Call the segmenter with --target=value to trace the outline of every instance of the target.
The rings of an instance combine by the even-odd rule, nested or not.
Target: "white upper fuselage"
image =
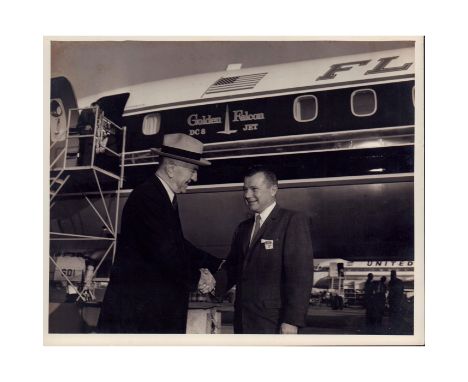
[[[78,100],[79,107],[87,107],[94,101],[104,96],[129,92],[130,96],[126,105],[124,115],[132,115],[146,112],[179,108],[189,105],[207,104],[219,102],[227,99],[232,100],[250,98],[259,98],[283,94],[298,93],[340,87],[347,87],[362,83],[375,82],[390,82],[399,80],[403,77],[408,78],[413,77],[415,68],[413,47],[403,49],[391,50],[346,56],[327,58],[237,70],[223,71],[188,76],[150,82],[114,89],[82,98]],[[221,78],[249,76],[261,74],[259,81],[251,88],[216,91],[212,87],[210,92],[206,91]]]

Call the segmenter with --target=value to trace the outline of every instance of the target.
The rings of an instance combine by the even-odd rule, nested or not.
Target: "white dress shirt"
[[[260,228],[266,220],[276,205],[276,202],[273,202],[271,205],[264,209],[261,213],[256,213],[255,215],[255,219],[259,214],[260,216]],[[255,224],[254,222],[251,233],[250,241],[252,241],[253,237],[254,230],[255,226]]]
[[[175,194],[172,190],[167,183],[167,182],[157,175],[156,176],[161,182],[167,192],[171,202],[172,203],[175,196]]]

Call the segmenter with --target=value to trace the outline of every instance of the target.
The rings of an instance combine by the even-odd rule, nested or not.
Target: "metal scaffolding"
[[[85,301],[94,300],[92,282],[105,259],[112,253],[112,263],[115,256],[119,219],[119,207],[124,176],[124,171],[126,127],[120,127],[106,117],[99,106],[87,108],[73,108],[69,110],[65,138],[60,141],[56,141],[51,144],[50,149],[55,149],[55,156],[51,155],[50,172],[50,209],[52,210],[60,196],[66,197],[68,191],[73,190],[74,199],[85,200],[92,210],[96,218],[109,234],[105,236],[93,235],[71,232],[50,232],[50,243],[54,242],[55,247],[64,248],[65,243],[82,242],[105,244],[105,252],[96,267],[88,267],[86,275],[82,279],[81,284],[74,281],[61,269],[51,251],[49,255],[50,260],[68,284],[77,295],[76,301],[80,300]],[[116,186],[110,193],[115,196],[116,203],[114,216],[112,216],[105,199],[102,184],[110,181],[115,182]],[[92,191],[97,194],[101,207],[101,213],[98,208],[98,202],[93,203],[86,194]],[[113,138],[117,143],[117,136],[122,136],[117,145],[120,149],[111,148],[109,143]],[[112,163],[111,170],[103,165]],[[100,158],[107,158],[106,162],[101,163]],[[81,186],[86,183],[86,190]]]

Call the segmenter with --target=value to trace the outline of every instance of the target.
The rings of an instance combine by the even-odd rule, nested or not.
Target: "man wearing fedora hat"
[[[99,331],[105,333],[185,333],[188,306],[189,292],[197,288],[203,293],[209,293],[214,287],[215,282],[212,276],[222,261],[195,247],[184,238],[179,218],[176,194],[185,193],[190,182],[197,180],[197,167],[211,165],[208,161],[202,159],[203,143],[185,134],[169,134],[164,137],[162,148],[150,150],[161,157],[160,163],[155,175],[133,190],[128,199],[123,210],[121,231],[115,260],[112,270],[110,280],[102,306],[98,326]]]

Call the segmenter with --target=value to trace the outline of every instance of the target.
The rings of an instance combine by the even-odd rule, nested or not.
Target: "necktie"
[[[178,208],[177,196],[175,194],[174,197],[172,201],[172,206],[174,211],[175,217],[176,215],[177,226],[178,226],[180,230],[180,234],[182,235],[182,230],[181,225]]]
[[[260,228],[261,222],[261,218],[260,214],[256,214],[255,219],[255,223],[253,233],[251,237],[250,245],[251,245],[253,240],[258,232]]]
[[[174,197],[172,201],[172,205],[175,211],[178,211],[178,206],[177,197],[175,194]]]

